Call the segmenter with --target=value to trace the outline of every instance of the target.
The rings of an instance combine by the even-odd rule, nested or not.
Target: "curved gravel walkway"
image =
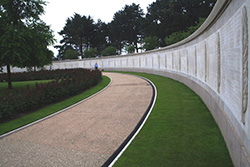
[[[111,73],[103,73],[112,79],[112,84],[106,90],[90,99],[68,110],[48,119],[5,137],[0,140],[0,166],[6,167],[15,166],[56,166],[58,167],[63,166],[67,167],[72,166],[79,166],[94,167],[101,166],[113,153],[122,143],[135,127],[149,106],[153,93],[152,88],[148,82],[140,78],[130,75]]]

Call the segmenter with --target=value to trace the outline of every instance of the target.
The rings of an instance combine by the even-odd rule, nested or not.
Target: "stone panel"
[[[122,58],[121,61],[122,61],[121,64],[122,62],[122,67],[127,67],[127,58]]]
[[[197,62],[197,78],[203,81],[204,82],[205,82],[206,76],[206,56],[205,41],[201,41],[203,42],[199,42],[196,46],[196,50]]]
[[[161,54],[159,58],[160,65],[160,69],[163,70],[165,69],[166,65],[166,63],[165,54]]]
[[[137,56],[133,58],[134,60],[134,67],[139,67],[139,57]]]
[[[178,71],[180,71],[180,60],[179,51],[174,51],[173,54],[173,70]]]
[[[180,68],[181,68],[180,71],[184,73],[187,73],[188,71],[188,63],[187,50],[186,49],[182,49],[181,51],[180,49],[180,65],[181,63]]]
[[[173,61],[172,57],[173,59],[172,52],[167,52],[166,55],[167,64],[167,68],[168,70],[172,70],[173,68]]]
[[[195,47],[193,46],[191,46],[187,48],[188,65],[188,71],[189,75],[195,76],[196,66],[196,62],[195,64],[196,59],[195,52]]]
[[[152,70],[153,66],[153,62],[152,57],[151,55],[147,55],[146,58],[147,65],[146,63],[147,68],[151,68]]]
[[[207,43],[207,73],[207,82],[210,87],[215,91],[217,92],[218,90],[219,81],[218,78],[220,74],[220,72],[218,68],[220,65],[219,40],[218,33],[214,33],[214,34],[210,36],[207,40],[206,45]]]
[[[241,101],[242,97],[242,78],[241,73],[242,65],[241,32],[241,14],[240,9],[233,17],[229,19],[221,29],[220,32],[220,36],[221,58],[221,95],[227,104],[232,109],[233,113],[238,120],[241,116],[241,111],[242,105]]]

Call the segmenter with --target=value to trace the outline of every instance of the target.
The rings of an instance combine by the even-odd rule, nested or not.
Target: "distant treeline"
[[[138,52],[140,50],[149,50],[165,46],[177,42],[191,34],[200,26],[211,11],[217,0],[157,0],[147,7],[147,13],[144,13],[139,4],[126,5],[123,9],[115,13],[112,21],[106,24],[100,20],[96,22],[89,16],[82,16],[76,13],[73,16],[68,18],[64,27],[59,33],[64,38],[60,41],[61,45],[56,46],[59,50],[58,59],[75,59],[81,56],[84,58],[93,57],[102,55],[103,56],[119,54],[123,52],[130,53]]]

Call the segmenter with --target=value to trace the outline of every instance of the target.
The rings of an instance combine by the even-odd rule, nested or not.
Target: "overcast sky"
[[[45,0],[48,2],[46,7],[45,5],[45,13],[41,18],[46,24],[51,26],[51,28],[54,32],[55,37],[58,44],[62,37],[57,33],[62,30],[65,25],[66,21],[67,18],[73,16],[75,12],[76,13],[80,14],[82,17],[82,15],[89,16],[89,15],[93,18],[95,22],[100,18],[103,22],[107,23],[111,22],[115,13],[116,12],[120,10],[127,4],[127,5],[131,5],[132,3],[139,4],[142,9],[146,14],[148,5],[155,1],[156,0],[69,0],[65,1],[59,0]],[[51,51],[52,49],[56,55],[55,56],[58,54],[57,50],[52,47],[50,47]]]

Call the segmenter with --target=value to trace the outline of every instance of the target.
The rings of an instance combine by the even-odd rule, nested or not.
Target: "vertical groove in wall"
[[[173,52],[171,53],[172,59],[172,70],[174,70],[174,57]]]
[[[195,77],[197,77],[197,55],[196,46],[194,46],[194,51],[195,49],[194,53],[195,55],[194,54],[195,58]]]
[[[151,66],[154,70],[154,61],[153,56],[151,56],[151,60],[152,64],[151,62]]]
[[[139,67],[141,67],[141,57],[139,57]]]
[[[242,123],[245,124],[245,114],[247,110],[248,100],[248,23],[247,10],[245,6],[244,6],[242,10]]]
[[[165,54],[165,69],[167,69],[167,54]]]
[[[160,69],[160,63],[161,65],[160,60],[160,55],[158,55],[158,69]]]
[[[218,55],[217,60],[218,63],[217,68],[217,92],[220,93],[221,79],[221,55],[220,40],[220,34],[218,31],[217,36],[217,46],[218,44],[217,49],[217,57]]]
[[[185,49],[185,54],[187,61],[187,65],[186,63],[187,67],[187,72],[189,75],[189,58],[187,49]]]
[[[204,52],[205,56],[205,82],[209,81],[208,80],[208,62],[207,49],[207,43],[205,39],[204,44],[205,54]]]
[[[179,63],[179,67],[178,71],[181,71],[181,56],[180,51],[178,51]]]

